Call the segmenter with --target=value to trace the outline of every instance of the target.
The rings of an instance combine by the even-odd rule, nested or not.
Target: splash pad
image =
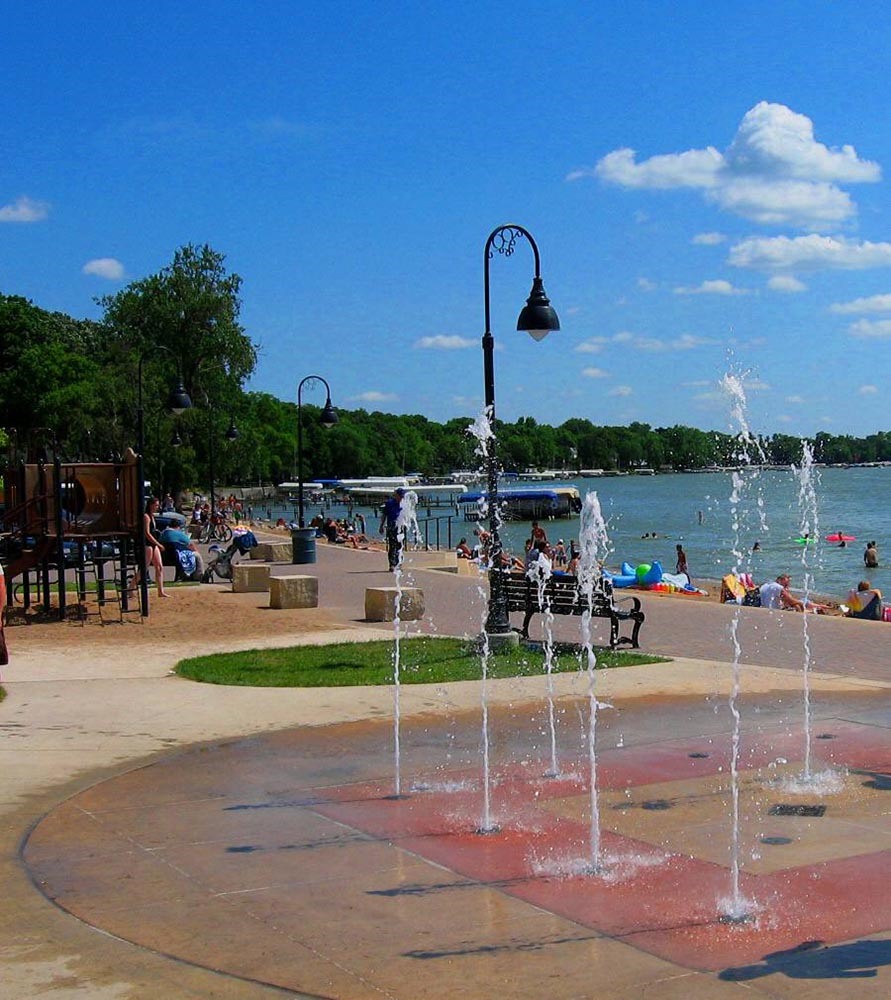
[[[526,981],[515,996],[577,996],[590,975],[591,949],[618,949],[632,967],[733,971],[806,941],[840,942],[891,927],[891,902],[877,873],[887,864],[891,737],[881,723],[881,699],[853,695],[826,700],[816,728],[819,765],[843,776],[841,791],[797,794],[783,783],[800,770],[801,737],[784,723],[782,699],[758,699],[758,728],[744,726],[740,749],[741,891],[755,904],[752,919],[736,925],[720,918],[728,884],[729,728],[702,699],[646,698],[601,715],[598,738],[602,872],[588,872],[590,807],[583,699],[558,699],[559,720],[579,752],[561,753],[559,777],[548,778],[547,714],[542,704],[492,708],[492,814],[500,829],[484,836],[477,833],[481,794],[477,711],[402,719],[403,797],[393,799],[390,720],[285,732],[187,751],[93,787],[55,810],[31,833],[25,860],[42,891],[78,917],[124,939],[234,975],[329,996],[435,997],[444,974],[453,990],[494,996],[512,974]],[[822,816],[774,811],[776,806],[825,806]],[[560,989],[550,982],[559,967]]]

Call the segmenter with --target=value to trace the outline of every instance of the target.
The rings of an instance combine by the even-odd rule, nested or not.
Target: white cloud
[[[849,326],[848,330],[851,336],[860,339],[886,339],[891,338],[891,319],[877,320],[873,320],[861,319]]]
[[[600,353],[608,345],[626,345],[634,349],[654,353],[659,352],[682,351],[691,350],[701,346],[711,345],[718,342],[711,339],[695,336],[691,334],[683,334],[671,340],[663,340],[634,333],[630,331],[621,331],[610,337],[593,337],[575,347],[575,351],[581,353]]]
[[[607,395],[611,397],[628,397],[632,395],[633,391],[632,387],[625,385],[619,385],[609,390]]]
[[[648,292],[656,290],[657,284],[645,277],[639,277],[637,280],[637,285],[639,289]]]
[[[734,286],[728,281],[721,279],[714,280],[705,280],[699,285],[694,287],[682,286],[674,288],[674,293],[682,295],[713,294],[728,296],[748,294],[748,290],[739,288]]]
[[[796,405],[800,405],[805,403],[805,398],[799,395],[791,395],[785,397],[785,402],[789,404]]]
[[[602,352],[604,343],[606,342],[604,338],[594,338],[580,343],[574,348],[575,352],[582,353],[587,353],[594,354]]]
[[[683,334],[678,337],[667,341],[646,337],[639,337],[635,339],[633,346],[638,349],[653,353],[684,351],[692,350],[698,347],[713,344],[717,342],[707,338],[698,337],[690,334]]]
[[[881,313],[891,311],[891,294],[881,294],[875,296],[859,298],[847,303],[838,303],[830,306],[830,312],[838,314],[850,314]]]
[[[724,158],[714,147],[701,150],[691,150],[678,154],[657,155],[638,164],[635,151],[629,148],[618,149],[603,157],[591,171],[579,171],[569,176],[569,181],[592,175],[608,182],[625,187],[641,189],[704,188],[712,187],[719,183],[718,176],[724,165]]]
[[[849,194],[832,184],[757,177],[749,177],[730,180],[717,191],[709,193],[709,198],[723,209],[763,225],[792,225],[804,229],[817,230],[834,229],[857,213]]]
[[[478,341],[456,335],[437,335],[422,337],[413,345],[415,348],[449,350],[464,349],[478,346]]]
[[[606,154],[595,167],[571,172],[568,181],[590,176],[630,189],[697,189],[722,209],[763,224],[790,224],[815,231],[835,227],[857,213],[850,196],[838,185],[879,181],[882,173],[877,163],[860,159],[853,146],[829,147],[815,139],[812,120],[781,104],[761,102],[746,113],[729,147],[723,155],[713,146],[676,153],[657,155],[638,162],[635,151],[626,147]]]
[[[610,374],[601,368],[595,367],[584,367],[581,372],[583,376],[591,378],[601,378],[606,377]]]
[[[767,287],[773,291],[789,294],[801,292],[807,290],[807,286],[803,282],[791,275],[775,275],[770,278],[767,283]]]
[[[728,238],[720,232],[706,232],[695,235],[690,242],[696,245],[717,245],[723,243]]]
[[[89,261],[82,267],[82,273],[86,275],[93,275],[110,280],[119,280],[124,277],[124,268],[121,262],[114,258],[97,258]]]
[[[386,402],[398,400],[397,394],[370,390],[351,397],[352,400],[362,402]]]
[[[860,395],[874,395],[878,393],[878,389],[877,386],[870,384],[864,384],[857,390]]]
[[[816,271],[826,269],[857,270],[891,266],[891,243],[860,242],[842,237],[823,236],[813,234],[799,237],[749,238],[731,247],[728,260],[732,266],[772,271],[791,270]]]
[[[0,222],[7,222],[30,223],[44,220],[49,214],[49,203],[32,199],[26,196],[21,196],[11,203],[0,207]]]

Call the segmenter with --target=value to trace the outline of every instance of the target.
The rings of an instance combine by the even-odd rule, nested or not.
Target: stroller
[[[215,544],[211,545],[208,550],[210,560],[207,565],[202,576],[202,583],[212,583],[214,576],[227,581],[233,581],[233,561],[236,556],[244,556],[251,549],[257,546],[258,542],[252,531],[246,531],[234,535],[230,544],[224,549]]]

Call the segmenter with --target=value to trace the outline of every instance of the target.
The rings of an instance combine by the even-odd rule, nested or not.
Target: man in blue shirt
[[[398,523],[406,490],[400,486],[394,490],[392,495],[384,504],[379,531],[386,534],[389,571],[393,572],[401,561],[403,527],[401,531]]]

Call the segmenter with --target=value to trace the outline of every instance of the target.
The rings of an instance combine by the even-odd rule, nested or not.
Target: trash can
[[[291,532],[292,542],[292,564],[308,564],[316,562],[316,528],[292,528]]]

